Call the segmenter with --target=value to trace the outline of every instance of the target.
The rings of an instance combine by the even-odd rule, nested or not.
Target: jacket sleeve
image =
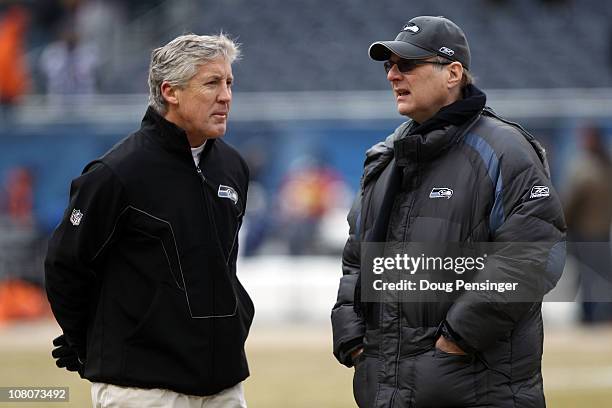
[[[124,207],[123,188],[110,169],[100,162],[95,162],[84,169],[83,174],[71,183],[69,205],[62,220],[50,239],[45,264],[45,282],[48,299],[55,317],[63,331],[69,344],[77,349],[80,356],[85,356],[86,334],[89,314],[94,305],[96,277],[94,270],[94,262],[111,240],[121,211]]]
[[[565,260],[565,224],[559,199],[541,163],[536,159],[525,163],[527,154],[522,151],[522,156],[508,155],[505,165],[518,170],[504,172],[504,164],[501,165],[501,174],[505,176],[503,188],[496,188],[496,194],[490,217],[491,235],[495,250],[488,256],[484,269],[479,272],[474,281],[482,282],[486,280],[517,283],[517,291],[500,293],[493,291],[465,291],[449,310],[444,323],[461,348],[467,351],[481,351],[492,345],[497,339],[508,338],[516,323],[555,286],[562,273]]]
[[[337,300],[332,310],[331,317],[333,332],[333,350],[335,356],[341,364],[351,367],[353,363],[351,353],[362,346],[365,329],[364,319],[355,311],[354,304],[355,291],[359,276],[361,263],[360,256],[359,225],[359,216],[361,208],[361,197],[358,195],[347,217],[349,224],[349,237],[343,251],[342,267],[343,275],[340,280]]]

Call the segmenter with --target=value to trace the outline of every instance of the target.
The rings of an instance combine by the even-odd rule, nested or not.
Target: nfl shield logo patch
[[[75,226],[78,226],[80,223],[83,216],[83,214],[80,210],[76,209],[74,209],[71,214],[70,219],[71,223]]]

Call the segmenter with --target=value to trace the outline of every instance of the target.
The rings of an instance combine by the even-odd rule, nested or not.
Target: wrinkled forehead
[[[226,58],[222,56],[218,57],[198,64],[196,72],[194,76],[198,78],[214,76],[232,77],[232,69],[231,62]]]

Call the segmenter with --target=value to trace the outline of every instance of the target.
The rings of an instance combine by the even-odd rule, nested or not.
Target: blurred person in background
[[[562,272],[565,256],[565,225],[560,202],[552,186],[544,151],[536,140],[521,127],[500,117],[485,105],[487,96],[472,83],[469,45],[463,32],[454,22],[442,17],[421,16],[408,21],[393,41],[374,42],[368,52],[373,60],[382,61],[400,114],[410,118],[383,142],[367,151],[361,189],[348,216],[350,231],[343,255],[343,274],[332,316],[334,353],[339,362],[355,369],[353,389],[359,407],[545,407],[541,369],[543,338],[541,303],[543,295],[554,287]],[[429,243],[440,246],[450,243],[492,243],[529,242],[529,251],[490,254],[485,265],[475,278],[490,277],[495,281],[512,281],[535,290],[525,302],[512,301],[512,294],[489,291],[466,291],[457,293],[452,301],[364,302],[362,284],[366,270],[361,269],[363,244],[380,242],[391,248],[398,243]]]
[[[47,95],[51,98],[50,102],[55,103],[61,102],[63,95],[93,95],[96,91],[96,71],[98,64],[98,51],[94,45],[82,41],[73,27],[66,27],[63,31],[60,39],[49,44],[42,53],[40,59],[40,68],[45,78],[46,90]]]
[[[0,123],[12,120],[12,109],[18,104],[21,98],[28,88],[30,81],[29,75],[26,64],[24,41],[28,19],[28,14],[26,10],[19,6],[11,6],[0,14]]]
[[[94,94],[111,86],[113,74],[120,65],[125,76],[126,60],[119,55],[118,50],[127,40],[121,38],[126,36],[125,31],[128,25],[125,19],[125,8],[134,5],[114,0],[63,0],[60,2],[48,1],[37,15],[39,20],[46,25],[41,27],[36,27],[32,34],[37,38],[43,37],[45,46],[38,58],[38,69],[40,80],[44,86],[50,103],[61,103],[66,100],[65,95],[76,95],[85,96]],[[89,99],[80,97],[78,101],[80,105]]]
[[[42,274],[40,268],[40,259],[36,256],[41,243],[41,236],[36,224],[33,212],[34,202],[34,175],[29,168],[22,166],[16,166],[8,170],[4,183],[0,187],[0,327],[5,323],[48,316],[50,312],[42,286]]]
[[[320,252],[324,249],[317,246],[322,242],[320,229],[323,219],[335,208],[346,205],[348,190],[340,174],[334,169],[324,164],[323,160],[310,155],[305,155],[296,159],[287,175],[281,184],[279,195],[280,216],[283,234],[287,236],[287,243],[290,255],[304,255]]]
[[[266,149],[266,141],[261,138],[256,138],[243,145],[241,150],[249,168],[250,179],[249,181],[248,198],[249,206],[245,217],[246,221],[243,227],[242,255],[247,257],[256,255],[258,250],[264,243],[267,239],[273,214],[269,210],[269,195],[265,187],[264,181],[266,169],[269,164],[269,153]]]
[[[118,26],[122,27],[126,25],[125,16],[125,8],[133,5],[116,0],[81,0],[75,12],[74,19],[75,28],[80,37],[85,43],[92,44],[99,50],[104,49],[106,53],[108,47],[112,46],[118,31]]]
[[[9,171],[6,178],[5,187],[5,198],[6,204],[4,205],[6,214],[12,225],[24,228],[32,227],[34,223],[33,210],[34,201],[33,174],[28,168],[20,166],[16,166]]]
[[[45,266],[47,295],[54,314],[64,333],[54,341],[53,355],[58,366],[75,371],[92,382],[92,399],[95,407],[246,407],[242,382],[249,374],[244,347],[254,312],[253,304],[236,276],[238,236],[246,206],[248,167],[239,153],[220,139],[225,133],[232,96],[232,64],[239,55],[238,46],[225,35],[201,36],[189,34],[177,38],[152,52],[149,74],[149,106],[139,130],[129,136],[100,158],[91,162],[71,185],[70,202],[63,219],[50,240]]]
[[[594,126],[585,126],[578,135],[578,142],[583,153],[577,157],[571,167],[564,208],[568,227],[568,234],[573,242],[579,243],[574,248],[573,254],[579,262],[581,295],[583,299],[581,320],[586,323],[612,321],[612,303],[602,302],[594,302],[598,296],[595,294],[602,278],[607,282],[612,282],[612,265],[609,252],[604,252],[600,249],[609,249],[609,245],[588,244],[589,242],[609,243],[612,225],[612,159],[600,129]]]

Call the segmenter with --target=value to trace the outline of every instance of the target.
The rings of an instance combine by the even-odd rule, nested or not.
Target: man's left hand
[[[446,353],[450,354],[465,355],[466,353],[455,343],[451,340],[448,339],[443,336],[440,336],[435,343],[435,347],[440,350]]]
[[[69,345],[63,333],[52,341],[55,347],[52,351],[52,357],[56,359],[56,365],[60,368],[65,368],[69,371],[73,371],[78,372],[81,377],[83,377],[84,364],[79,358],[76,350]]]

